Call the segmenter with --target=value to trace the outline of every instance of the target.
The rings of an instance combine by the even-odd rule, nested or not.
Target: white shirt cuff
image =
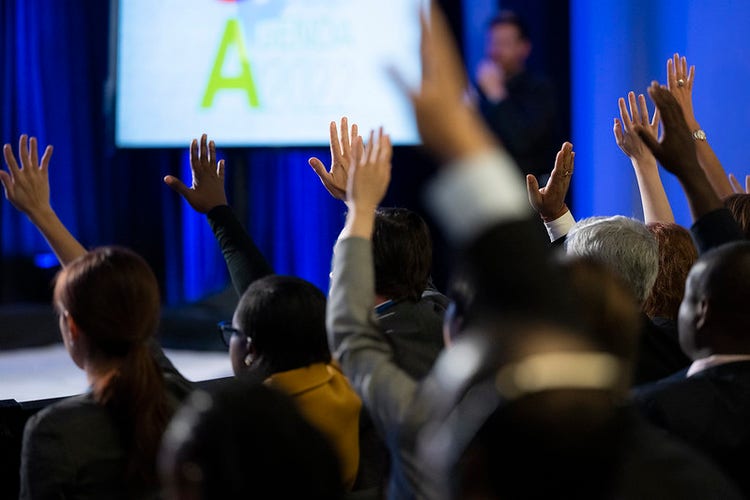
[[[576,222],[569,209],[563,215],[552,221],[544,222],[545,228],[546,228],[551,242],[553,242],[566,235],[575,224]]]

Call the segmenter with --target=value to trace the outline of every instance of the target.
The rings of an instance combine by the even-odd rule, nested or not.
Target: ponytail
[[[160,368],[151,352],[147,343],[139,342],[129,349],[115,375],[100,391],[94,393],[95,400],[106,407],[120,430],[122,442],[127,454],[127,477],[146,487],[157,486],[156,459],[162,436],[171,416],[171,410],[166,397],[164,377]]]

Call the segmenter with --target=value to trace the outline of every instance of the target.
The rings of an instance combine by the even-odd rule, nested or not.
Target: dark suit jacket
[[[637,388],[634,392],[634,400],[647,418],[656,425],[683,439],[715,460],[731,478],[735,480],[746,496],[750,497],[750,422],[750,361],[729,363],[709,368],[686,378],[686,370],[654,383]]]

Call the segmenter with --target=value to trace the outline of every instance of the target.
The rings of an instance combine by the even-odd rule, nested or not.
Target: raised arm
[[[653,82],[648,92],[661,114],[664,131],[662,140],[658,141],[640,125],[636,126],[637,133],[665,169],[677,177],[687,197],[694,222],[691,231],[700,253],[727,242],[745,238],[743,233],[707,180],[706,175],[697,160],[695,146],[687,124],[677,101],[667,89],[659,86],[658,82]]]
[[[350,133],[347,117],[342,117],[340,124],[341,135],[340,139],[335,121],[330,122],[330,140],[331,162],[330,170],[326,170],[322,161],[316,157],[309,158],[308,162],[320,179],[325,188],[335,198],[344,201],[346,197],[348,171],[352,158],[352,145],[356,143],[358,138],[358,124],[352,124]]]
[[[412,89],[396,74],[398,81],[412,102],[420,135],[426,148],[443,162],[444,167],[427,192],[429,205],[454,243],[459,244],[474,237],[485,228],[504,219],[528,216],[530,212],[525,188],[517,167],[504,149],[498,145],[478,114],[465,100],[466,79],[463,67],[445,19],[439,9],[434,8],[429,22],[422,16],[421,58],[422,66],[422,78],[419,88]]]
[[[686,58],[676,53],[667,60],[667,87],[679,104],[688,127],[689,132],[695,141],[695,148],[698,161],[712,187],[721,199],[733,194],[733,190],[726,173],[721,163],[711,147],[703,130],[695,117],[692,99],[692,93],[695,75],[695,66],[690,66],[689,71]]]
[[[372,133],[366,148],[362,151],[360,137],[353,144],[353,157],[348,176],[347,199],[348,212],[345,226],[334,249],[331,285],[327,307],[327,329],[331,348],[353,386],[362,399],[373,420],[384,436],[392,436],[404,412],[411,402],[417,383],[393,363],[391,346],[381,332],[373,311],[375,301],[374,268],[371,240],[375,217],[375,210],[385,194],[390,180],[391,143],[389,138],[381,133],[376,142]]]
[[[530,174],[526,175],[527,190],[529,201],[532,207],[540,216],[544,223],[551,241],[555,241],[564,237],[576,222],[565,202],[573,172],[575,154],[572,149],[573,145],[569,142],[565,142],[556,156],[554,167],[545,186],[540,188],[536,177]]]
[[[644,94],[639,94],[637,102],[634,92],[628,92],[629,112],[624,97],[618,100],[620,119],[615,118],[613,131],[617,145],[630,160],[635,172],[641,197],[645,223],[664,222],[674,222],[674,217],[659,174],[656,158],[646,146],[635,131],[635,125],[639,125],[655,139],[657,138],[659,122],[658,107],[650,121]]]
[[[190,147],[190,161],[192,177],[192,186],[188,187],[176,177],[169,175],[164,178],[165,183],[184,198],[194,210],[207,215],[208,222],[219,244],[234,286],[239,296],[254,281],[274,271],[228,205],[224,187],[225,179],[225,160],[217,161],[215,142],[207,140],[207,135],[203,134],[199,143],[197,139],[193,140]]]
[[[40,162],[38,157],[37,138],[21,135],[19,142],[18,153],[21,164],[20,168],[10,145],[6,143],[3,148],[4,157],[8,172],[0,170],[0,181],[3,185],[6,199],[10,201],[13,206],[26,215],[41,233],[63,267],[87,251],[66,228],[51,207],[48,170],[53,147],[47,146]]]

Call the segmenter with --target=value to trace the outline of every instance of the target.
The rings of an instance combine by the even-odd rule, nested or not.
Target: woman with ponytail
[[[103,247],[87,252],[58,219],[49,202],[48,166],[52,148],[48,146],[39,162],[36,140],[21,136],[19,150],[20,168],[8,144],[3,149],[8,171],[0,171],[0,178],[8,200],[29,217],[45,238],[64,267],[57,277],[54,292],[54,306],[59,316],[59,325],[64,344],[76,365],[85,372],[91,388],[86,394],[61,401],[44,409],[29,420],[24,431],[21,465],[21,499],[46,498],[153,498],[159,494],[155,462],[162,435],[173,412],[191,389],[190,385],[169,362],[154,339],[160,315],[160,296],[156,278],[146,262],[131,250],[115,247]]]

